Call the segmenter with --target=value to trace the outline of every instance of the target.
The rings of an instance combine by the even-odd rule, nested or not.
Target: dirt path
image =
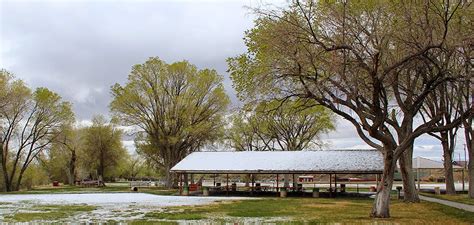
[[[427,201],[441,204],[452,207],[460,209],[471,212],[474,212],[474,205],[470,205],[456,202],[445,200],[434,198],[429,197],[420,195],[420,199],[423,200]]]

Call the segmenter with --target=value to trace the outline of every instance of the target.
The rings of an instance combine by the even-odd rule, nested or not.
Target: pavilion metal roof
[[[186,157],[171,169],[172,172],[183,173],[239,173],[243,174],[252,173],[282,173],[305,173],[309,174],[314,173],[331,173],[372,174],[382,173],[383,169],[383,158],[381,152],[374,150],[322,150],[318,151],[269,151],[217,152],[194,152]]]

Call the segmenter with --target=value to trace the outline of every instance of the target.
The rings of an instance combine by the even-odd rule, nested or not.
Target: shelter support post
[[[188,173],[183,173],[184,187],[186,187],[184,188],[189,187],[189,178]]]
[[[255,175],[251,174],[251,194],[253,194],[254,190],[254,183],[255,179],[254,181],[254,176]]]
[[[417,175],[417,181],[418,191],[420,191],[420,178],[419,169],[418,167],[416,171]]]
[[[337,174],[334,174],[335,188],[335,198],[337,195],[337,187],[338,189],[337,184]]]
[[[229,195],[229,174],[227,174],[226,177],[226,195]]]
[[[276,191],[278,194],[279,190],[279,174],[276,174]]]
[[[332,174],[329,174],[329,181],[330,185],[329,192],[330,197],[332,197]]]
[[[215,188],[216,184],[216,180],[217,174],[214,174],[213,185]]]
[[[183,192],[182,187],[182,175],[180,172],[178,176],[179,176],[179,192],[181,196],[182,194],[182,190]]]
[[[292,184],[293,192],[297,191],[296,190],[295,183],[295,174],[292,174]]]

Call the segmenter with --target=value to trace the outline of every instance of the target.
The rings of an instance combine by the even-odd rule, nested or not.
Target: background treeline
[[[70,103],[62,100],[60,96],[44,88],[39,88],[34,92],[21,80],[3,69],[1,74],[2,90],[2,106],[0,113],[2,156],[2,190],[13,191],[55,181],[73,185],[83,179],[110,181],[118,179],[162,179],[168,188],[176,184],[176,178],[170,172],[171,167],[192,152],[204,150],[271,151],[279,150],[290,151],[309,149],[318,149],[323,145],[319,140],[320,135],[333,129],[334,116],[330,111],[312,101],[289,99],[247,104],[239,109],[229,109],[230,100],[223,87],[223,77],[214,70],[207,69],[199,70],[196,66],[184,61],[168,64],[155,56],[145,62],[134,66],[125,85],[116,84],[111,87],[113,99],[110,105],[113,118],[109,121],[103,116],[95,116],[90,125],[78,124],[75,120]],[[134,137],[136,152],[132,155],[123,147],[124,130],[128,130],[127,136]],[[45,100],[37,102],[42,95]],[[42,107],[38,113],[36,107]]]
[[[90,179],[108,181],[118,178],[134,179],[136,177],[157,177],[155,170],[143,162],[144,158],[134,155],[130,155],[122,144],[123,131],[112,121],[108,121],[102,116],[95,116],[90,125],[80,125],[76,123],[71,103],[62,100],[59,95],[45,88],[37,88],[33,90],[22,81],[6,70],[0,70],[0,77],[0,166],[0,188],[5,191],[14,191],[23,188],[30,188],[35,185],[47,184],[54,180],[67,184],[73,184],[77,181],[84,179]]]

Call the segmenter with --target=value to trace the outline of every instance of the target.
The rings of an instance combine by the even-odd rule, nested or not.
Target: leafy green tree
[[[147,167],[146,169],[147,164],[142,156],[135,154],[136,155],[131,155],[128,160],[124,163],[122,168],[121,177],[124,178],[134,180],[139,179],[139,178],[144,176],[144,172],[145,174]]]
[[[112,124],[107,122],[103,116],[97,116],[92,119],[93,124],[89,127],[85,128],[84,133],[84,158],[82,161],[83,167],[88,169],[89,174],[97,174],[97,178],[102,181],[109,178],[115,177],[120,166],[120,164],[128,160],[129,155],[123,145],[122,140],[123,132]]]
[[[304,150],[314,148],[322,144],[317,140],[320,135],[334,129],[332,113],[324,107],[309,103],[295,100],[280,101],[276,100],[267,102],[261,102],[252,108],[253,104],[249,104],[237,114],[231,116],[232,125],[227,132],[227,136],[230,146],[239,151],[273,151],[277,150],[290,151]]]
[[[173,184],[169,169],[191,152],[199,150],[205,145],[214,141],[222,135],[223,122],[222,118],[230,101],[224,90],[222,83],[223,78],[214,70],[207,69],[199,70],[193,65],[186,61],[177,62],[168,64],[158,58],[150,58],[144,63],[133,66],[132,70],[125,85],[115,84],[112,88],[113,100],[110,106],[113,113],[123,124],[139,127],[141,132],[136,140],[138,151],[152,161],[163,171],[168,188]]]
[[[84,145],[83,135],[84,129],[75,127],[74,124],[64,124],[60,129],[60,133],[48,150],[44,157],[41,158],[51,177],[51,179],[60,181],[74,186],[76,180],[78,180],[78,172],[80,164],[79,159],[80,154]]]
[[[414,125],[414,120],[427,96],[439,85],[458,78],[455,74],[446,73],[445,69],[434,62],[436,58],[443,57],[443,53],[461,45],[463,41],[472,39],[472,33],[463,32],[463,27],[468,26],[469,22],[463,15],[472,15],[472,7],[465,1],[441,2],[425,1],[421,3],[392,1],[293,1],[288,8],[281,8],[274,10],[256,10],[259,17],[256,21],[256,26],[245,34],[248,53],[229,59],[229,69],[237,91],[242,99],[265,99],[295,97],[311,99],[324,106],[353,124],[360,137],[369,145],[381,151],[384,157],[384,170],[371,214],[374,217],[389,217],[390,192],[392,188],[397,159],[411,155],[405,154],[418,136],[430,132],[445,130],[458,125],[462,119],[441,127],[435,125],[444,115],[439,114],[429,121],[418,126]],[[417,201],[416,192],[405,192],[412,200]],[[471,114],[468,110],[459,118],[466,118]],[[406,190],[413,190],[415,183],[411,183]],[[434,68],[438,73],[427,73]]]
[[[240,110],[233,114],[228,118],[230,126],[226,131],[226,138],[228,146],[233,149],[237,151],[270,151],[274,149],[273,147],[272,139],[264,129],[263,123],[253,114],[247,110]]]
[[[317,106],[314,101],[304,101],[287,99],[284,101],[277,100],[269,101],[262,101],[255,106],[249,104],[238,114],[231,116],[232,124],[228,131],[228,139],[231,147],[239,151],[296,151],[310,149],[323,145],[318,141],[320,135],[334,129],[332,113],[327,109],[321,106]],[[285,187],[289,187],[289,174],[285,174]]]
[[[36,157],[52,144],[54,140],[59,134],[59,129],[63,124],[68,123],[73,119],[73,114],[70,103],[62,101],[59,95],[45,88],[38,88],[33,92],[20,80],[14,78],[12,74],[4,70],[0,71],[0,88],[4,91],[0,95],[1,102],[0,115],[0,142],[3,148],[0,152],[3,176],[5,185],[5,191],[11,191],[18,190],[25,172]]]

